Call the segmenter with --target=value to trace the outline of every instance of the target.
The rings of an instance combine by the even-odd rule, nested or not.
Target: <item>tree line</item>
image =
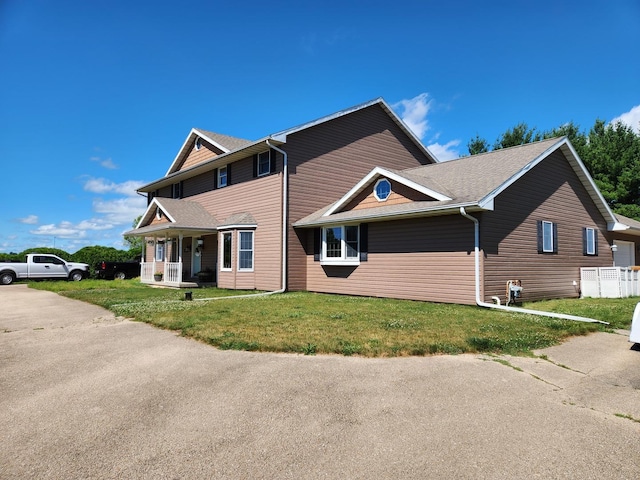
[[[67,261],[83,263],[90,265],[92,274],[99,263],[103,261],[118,262],[139,259],[142,253],[143,241],[142,237],[124,236],[124,239],[129,248],[125,250],[122,250],[111,247],[97,246],[87,246],[73,253],[69,253],[63,250],[49,247],[40,247],[30,248],[18,253],[14,252],[6,253],[0,253],[0,262],[25,262],[25,255],[32,253],[53,254]],[[139,215],[133,222],[133,228],[137,225],[141,217]]]
[[[469,155],[484,153],[489,151],[521,145],[554,137],[567,136],[606,200],[614,212],[640,221],[640,134],[635,132],[633,128],[622,123],[608,124],[599,118],[588,131],[581,131],[579,126],[572,122],[546,131],[539,131],[536,127],[531,128],[525,123],[520,123],[502,133],[492,145],[478,134],[467,143]]]

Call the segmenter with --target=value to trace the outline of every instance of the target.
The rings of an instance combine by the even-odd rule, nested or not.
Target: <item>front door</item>
[[[201,251],[198,249],[197,238],[193,237],[192,240],[191,253],[192,251],[192,277],[195,277],[197,273],[201,271]]]

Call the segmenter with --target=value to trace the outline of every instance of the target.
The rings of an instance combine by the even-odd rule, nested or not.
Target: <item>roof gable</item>
[[[383,178],[387,178],[405,186],[431,199],[439,201],[448,200],[452,200],[445,193],[439,192],[417,182],[407,177],[403,176],[401,172],[394,171],[380,167],[376,167],[366,176],[339,200],[330,207],[323,215],[325,217],[341,211],[361,193],[368,188],[372,188],[378,179]]]
[[[175,158],[165,175],[166,176],[179,171],[182,168],[190,154],[196,150],[195,146],[198,139],[207,143],[211,147],[200,147],[208,150],[209,154],[200,155],[201,157],[200,162],[209,160],[219,155],[225,154],[251,144],[252,142],[242,139],[200,129],[192,128]]]
[[[426,165],[397,172],[381,169],[375,169],[355,186],[347,195],[337,202],[320,210],[297,222],[295,226],[309,226],[334,222],[366,220],[371,221],[404,216],[420,216],[456,213],[462,205],[469,210],[492,210],[497,196],[554,152],[560,150],[583,185],[603,217],[608,223],[610,230],[616,227],[616,219],[582,162],[566,137],[562,137],[462,158],[442,163]],[[418,185],[432,192],[437,192],[441,197],[431,196],[439,201],[429,202],[416,201],[411,204],[394,206],[384,205],[358,211],[345,212],[341,209],[355,195],[369,184],[374,176],[375,172],[394,173],[397,178],[413,181],[412,185]]]
[[[427,149],[417,137],[395,113],[382,98],[373,100],[291,128],[274,133],[255,141],[249,141],[210,132],[200,129],[192,129],[164,177],[140,188],[139,190],[148,192],[177,181],[194,176],[221,165],[235,161],[262,151],[268,148],[265,144],[269,142],[276,146],[286,143],[287,136],[356,112],[378,104],[382,109],[420,151],[434,163],[438,162],[437,158]],[[219,155],[206,158],[188,168],[181,170],[184,160],[193,147],[195,140],[199,137],[222,151]]]
[[[155,197],[148,206],[134,230],[125,233],[124,235],[157,232],[171,229],[194,230],[214,230],[218,227],[218,222],[215,217],[205,210],[201,204],[186,200]]]

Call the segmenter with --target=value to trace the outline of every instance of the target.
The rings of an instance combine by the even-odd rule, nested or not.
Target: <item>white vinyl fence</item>
[[[581,289],[582,297],[603,298],[621,298],[640,295],[639,271],[631,268],[615,267],[585,267],[580,269],[581,277]]]

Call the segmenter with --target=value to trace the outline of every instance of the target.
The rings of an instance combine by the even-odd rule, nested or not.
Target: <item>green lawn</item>
[[[66,296],[103,306],[116,314],[172,330],[223,349],[320,354],[358,355],[376,357],[486,352],[528,355],[532,350],[559,343],[566,337],[615,328],[628,328],[638,298],[620,299],[582,299],[556,300],[525,304],[525,308],[573,314],[611,322],[610,326],[578,322],[486,309],[478,307],[399,300],[296,292],[270,296],[239,298],[219,298],[257,292],[241,292],[211,288],[190,290],[195,301],[184,301],[185,290],[151,288],[134,279],[123,281],[90,280],[79,282],[32,282],[30,287],[55,291]]]

